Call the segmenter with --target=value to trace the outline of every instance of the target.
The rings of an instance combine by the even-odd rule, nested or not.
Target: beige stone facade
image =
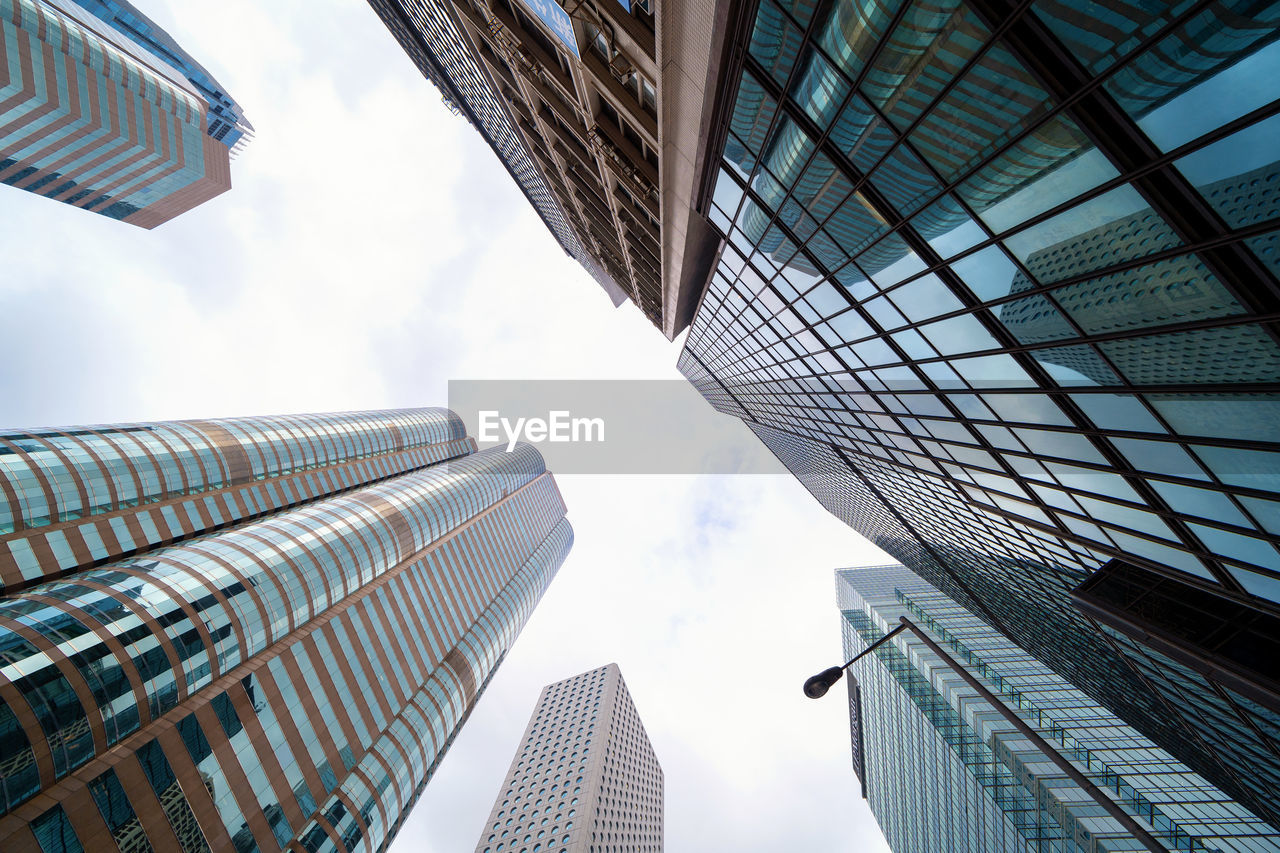
[[[729,0],[701,0],[665,4],[655,0],[567,0],[545,6],[543,0],[370,0],[394,34],[448,101],[486,136],[562,244],[600,281],[617,305],[628,298],[670,339],[688,326],[708,275],[717,241],[705,219],[695,212],[708,140],[714,137],[710,123]],[[477,84],[499,101],[505,116],[484,115]],[[498,139],[498,125],[511,126],[523,151],[513,152],[509,140]],[[526,154],[539,176],[533,181],[520,169]],[[548,199],[528,193],[531,182],[546,188]],[[467,52],[466,59],[441,55],[459,47]]]
[[[663,773],[617,665],[612,663],[545,687],[475,849],[477,853],[658,853],[663,850]]]

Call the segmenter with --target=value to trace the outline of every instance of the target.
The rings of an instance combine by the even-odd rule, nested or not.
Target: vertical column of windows
[[[186,748],[190,760],[205,785],[237,853],[249,853],[258,849],[253,834],[237,802],[230,783],[212,749],[204,729],[194,714],[189,714],[178,721],[177,730]]]
[[[174,773],[159,744],[153,739],[137,749],[137,759],[182,849],[188,853],[209,853],[210,848]]]

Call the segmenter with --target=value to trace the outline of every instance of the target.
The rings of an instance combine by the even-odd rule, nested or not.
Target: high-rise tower
[[[1050,849],[1066,853],[1147,849],[1011,724],[914,635],[906,632],[853,665],[848,685],[855,774],[893,853],[1026,853]],[[901,565],[837,571],[837,586],[845,654],[851,658],[897,626],[902,615],[916,623],[955,660],[1170,851],[1280,851],[1280,833],[1059,677],[1047,667]]]
[[[1280,130],[1280,5],[1269,2],[1194,4],[978,0],[847,2],[750,0],[725,4],[728,51],[695,205],[721,235],[717,258],[682,354],[680,368],[720,410],[740,416],[830,511],[1254,810],[1280,821],[1280,683],[1273,664],[1280,647],[1280,262],[1280,160],[1272,140]]]
[[[123,0],[0,0],[0,182],[144,228],[152,228],[230,189],[230,149],[252,129],[239,106],[214,78],[170,37]]]
[[[253,134],[253,127],[246,118],[244,110],[208,70],[175,41],[172,37],[126,0],[73,0],[81,7],[133,41],[143,46],[179,71],[199,92],[210,110],[206,129],[208,135],[234,151],[241,148]]]
[[[614,851],[633,853],[660,853],[663,849],[663,773],[616,663],[607,665],[544,687],[476,848],[476,853],[501,853],[535,849],[551,853],[604,853]]]
[[[707,75],[718,71],[717,44],[722,38],[715,1],[669,3],[664,0],[589,0],[559,3],[554,0],[368,0],[423,74],[439,88],[447,104],[471,123],[494,150],[565,252],[577,259],[618,304],[628,299],[669,339],[687,327],[711,264],[716,238],[705,217],[693,215],[691,193],[699,182],[698,152],[704,144],[714,83]]]
[[[393,836],[570,548],[572,535],[556,485],[533,447],[478,453],[457,416],[441,408],[374,412],[127,424],[0,433],[0,481],[6,513],[0,521],[0,577],[0,850],[28,852],[378,850]]]

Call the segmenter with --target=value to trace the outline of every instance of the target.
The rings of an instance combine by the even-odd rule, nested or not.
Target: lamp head
[[[832,686],[841,679],[844,671],[842,667],[834,666],[823,671],[811,677],[805,681],[803,689],[806,696],[813,699],[822,698]]]

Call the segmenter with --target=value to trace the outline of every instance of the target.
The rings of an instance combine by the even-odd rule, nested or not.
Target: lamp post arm
[[[1168,849],[1155,838],[1081,772],[1061,753],[1035,731],[1003,702],[946,652],[918,626],[903,616],[898,627],[866,650],[870,651],[877,645],[904,628],[911,630],[926,646],[983,698],[1010,724],[1056,764],[1067,776],[1088,794],[1127,830],[1153,853],[1170,853]]]
[[[846,670],[855,663],[898,634],[910,626],[906,624],[900,624],[872,643],[864,650],[840,667],[841,670]]]

